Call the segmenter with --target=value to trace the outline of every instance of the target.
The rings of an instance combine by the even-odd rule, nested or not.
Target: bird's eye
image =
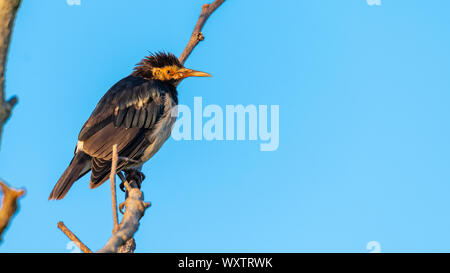
[[[167,74],[171,74],[171,71],[169,70],[168,69]]]

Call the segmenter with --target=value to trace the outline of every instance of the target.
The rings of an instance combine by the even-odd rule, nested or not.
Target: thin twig
[[[86,245],[82,243],[78,237],[73,233],[71,232],[69,228],[68,229],[62,221],[59,221],[57,225],[60,230],[72,241],[77,244],[80,249],[85,253],[92,253],[92,252]]]
[[[112,204],[113,218],[113,234],[117,231],[119,226],[118,217],[117,203],[116,188],[115,178],[117,169],[118,157],[117,144],[114,144],[113,146],[112,159],[112,163],[110,175],[111,189]]]
[[[119,160],[129,162],[138,164],[139,162],[140,161],[136,160],[126,157],[119,156],[118,160],[119,158]]]
[[[0,210],[0,243],[2,239],[2,234],[7,227],[14,214],[18,208],[18,204],[17,200],[26,193],[23,189],[17,190],[11,188],[7,186],[4,182],[0,181],[0,188],[3,193],[3,197],[2,206]]]
[[[186,47],[183,52],[179,58],[180,61],[183,65],[187,59],[199,42],[204,40],[203,32],[201,32],[204,25],[210,16],[225,0],[216,0],[210,4],[205,4],[202,6],[202,10],[198,20],[195,26],[190,39]]]

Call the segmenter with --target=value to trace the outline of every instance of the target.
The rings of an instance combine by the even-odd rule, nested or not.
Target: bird
[[[78,139],[72,160],[55,185],[49,196],[49,200],[59,200],[64,198],[74,183],[86,174],[91,171],[89,186],[91,189],[96,188],[107,180],[111,171],[112,155],[112,147],[116,143],[119,158],[117,166],[117,173],[135,170],[139,171],[143,164],[155,155],[170,135],[176,119],[177,113],[178,98],[177,85],[184,79],[188,77],[212,77],[208,73],[186,68],[173,53],[157,52],[144,57],[134,68],[131,74],[114,84],[99,101],[92,113],[79,132]]]

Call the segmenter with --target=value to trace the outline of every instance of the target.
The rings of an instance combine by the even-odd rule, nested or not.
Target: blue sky
[[[377,240],[383,252],[448,252],[450,245],[448,209],[450,205],[450,127],[450,77],[449,1],[381,0],[381,6],[369,6],[365,0],[284,1],[281,5],[270,1],[229,1],[210,17],[204,29],[205,39],[186,62],[186,66],[211,73],[215,77],[187,79],[178,87],[180,103],[192,106],[194,96],[202,96],[203,104],[232,105],[279,105],[279,148],[272,152],[260,152],[259,141],[177,141],[170,139],[142,170],[148,176],[143,186],[145,198],[153,204],[144,217],[136,237],[138,252],[367,252],[366,243]],[[80,6],[68,6],[65,0],[38,1],[24,0],[17,17],[9,54],[6,77],[7,97],[17,93],[20,100],[4,130],[0,155],[0,177],[15,187],[26,187],[27,193],[0,248],[0,252],[71,252],[67,247],[68,240],[55,226],[61,219],[93,250],[99,250],[111,235],[112,223],[109,185],[89,191],[87,177],[76,183],[64,200],[48,202],[48,194],[71,159],[79,130],[101,97],[115,82],[128,75],[137,62],[150,51],[166,50],[180,55],[190,35],[204,1],[136,1],[82,0]]]

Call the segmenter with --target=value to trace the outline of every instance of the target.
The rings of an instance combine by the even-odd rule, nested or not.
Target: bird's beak
[[[177,72],[181,74],[182,75],[182,79],[189,77],[210,77],[212,76],[208,73],[194,70],[186,68],[183,68],[177,71]]]

